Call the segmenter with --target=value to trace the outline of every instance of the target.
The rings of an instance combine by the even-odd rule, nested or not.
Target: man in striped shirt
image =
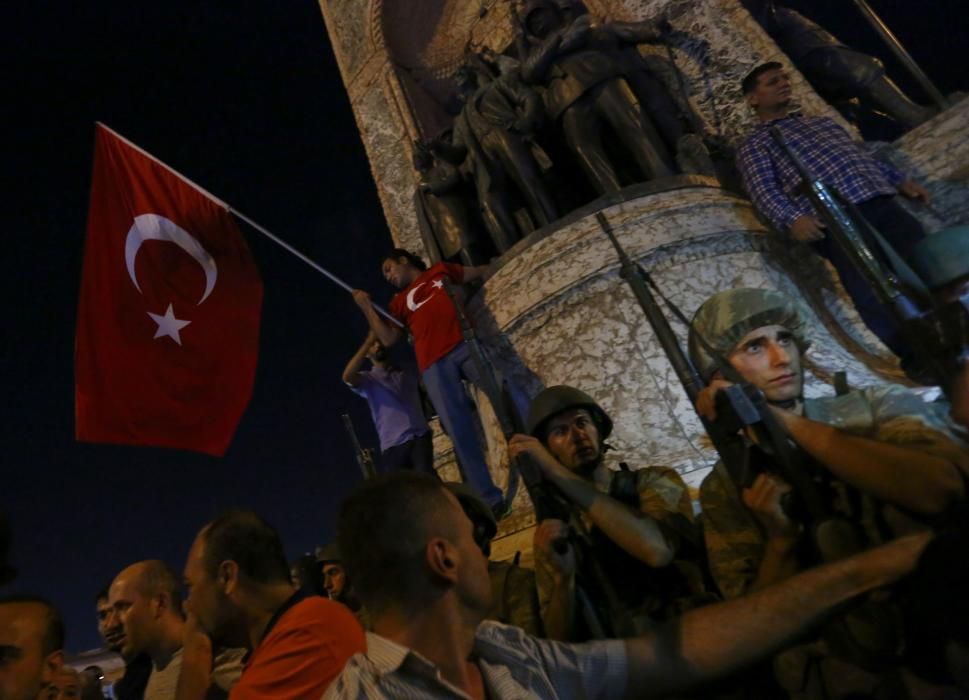
[[[856,595],[893,582],[912,569],[929,536],[920,534],[798,575],[744,597],[697,609],[639,638],[571,644],[529,637],[521,629],[484,620],[490,605],[491,592],[486,557],[474,540],[474,527],[455,496],[433,476],[411,472],[396,472],[363,482],[342,506],[338,521],[338,538],[348,571],[365,606],[372,612],[373,632],[367,634],[367,652],[354,655],[323,697],[329,700],[348,698],[503,698],[597,698],[662,697],[712,679],[762,657],[793,640],[824,615]]]
[[[759,65],[745,77],[741,88],[761,123],[737,151],[737,165],[753,203],[778,231],[787,233],[792,240],[807,243],[833,264],[864,322],[905,364],[911,352],[902,339],[898,324],[890,312],[877,301],[870,287],[838,245],[826,234],[824,225],[805,194],[798,192],[803,181],[794,164],[774,141],[769,132],[770,127],[777,127],[790,148],[799,155],[813,175],[857,206],[861,213],[904,258],[908,258],[916,244],[926,236],[921,224],[898,203],[896,194],[927,204],[930,196],[925,189],[894,168],[870,155],[841,127],[829,117],[808,117],[792,112],[792,93],[789,75],[778,62]]]

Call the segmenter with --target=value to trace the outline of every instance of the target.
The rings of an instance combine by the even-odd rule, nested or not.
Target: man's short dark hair
[[[403,471],[386,474],[365,481],[353,491],[340,508],[337,527],[337,537],[346,573],[362,603],[370,612],[379,613],[391,605],[403,605],[421,602],[426,594],[427,579],[424,574],[424,549],[435,520],[448,505],[449,501],[446,490],[438,479],[428,474]]]
[[[234,561],[245,576],[254,582],[264,584],[290,582],[290,571],[279,534],[270,524],[252,511],[236,510],[225,513],[217,518],[205,528],[203,535],[204,544],[203,559],[208,574],[214,578],[222,561]]]
[[[760,76],[772,70],[784,69],[780,62],[772,61],[757,66],[744,77],[741,86],[743,95],[748,95],[754,91],[757,87]]]
[[[42,641],[42,653],[45,657],[53,652],[63,650],[65,642],[65,628],[63,620],[59,612],[54,605],[44,598],[32,596],[5,596],[0,598],[0,606],[10,604],[32,604],[40,606],[44,613],[44,635]]]
[[[381,263],[389,259],[398,262],[402,258],[406,258],[409,263],[419,270],[423,271],[427,269],[426,263],[417,255],[405,249],[399,248],[394,248],[382,257]]]

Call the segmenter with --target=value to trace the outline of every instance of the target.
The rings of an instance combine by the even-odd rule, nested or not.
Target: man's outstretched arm
[[[936,515],[965,496],[958,466],[944,458],[913,447],[898,445],[851,434],[829,425],[810,420],[787,411],[776,410],[792,438],[805,451],[820,462],[838,478],[879,500],[885,501],[922,515]]]
[[[626,698],[646,698],[661,697],[716,678],[773,653],[792,641],[842,604],[859,595],[894,582],[913,569],[932,534],[922,533],[901,539],[843,560],[817,567],[740,598],[694,610],[652,634],[625,642],[628,664]]]

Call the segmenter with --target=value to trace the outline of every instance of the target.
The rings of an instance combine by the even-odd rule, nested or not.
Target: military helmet
[[[719,292],[705,301],[694,315],[689,332],[688,348],[691,361],[705,381],[709,381],[721,366],[697,337],[701,336],[720,356],[727,357],[746,334],[759,327],[771,325],[782,325],[791,332],[799,350],[803,353],[810,345],[810,323],[808,312],[801,303],[776,290],[764,289],[742,288]]]
[[[910,260],[911,266],[930,289],[938,289],[969,275],[969,226],[959,226],[946,229],[930,235],[918,243]]]
[[[491,507],[482,500],[480,496],[467,485],[460,482],[444,482],[445,487],[457,498],[463,509],[474,524],[476,541],[480,538],[489,542],[497,534],[498,526],[497,521]]]
[[[548,421],[554,416],[567,410],[581,408],[588,410],[597,426],[600,442],[605,441],[612,431],[613,423],[608,415],[591,396],[580,390],[570,386],[560,385],[547,388],[535,397],[530,406],[527,422],[527,429],[528,433],[544,442],[544,432]]]

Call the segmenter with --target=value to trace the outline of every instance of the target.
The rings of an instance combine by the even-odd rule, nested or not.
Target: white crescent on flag
[[[141,292],[135,270],[135,260],[142,243],[147,240],[160,240],[174,243],[196,260],[203,269],[206,277],[206,286],[198,305],[205,301],[214,289],[218,275],[218,269],[214,259],[195,237],[170,220],[157,214],[144,214],[136,216],[126,238],[125,256],[128,273],[136,289]]]

